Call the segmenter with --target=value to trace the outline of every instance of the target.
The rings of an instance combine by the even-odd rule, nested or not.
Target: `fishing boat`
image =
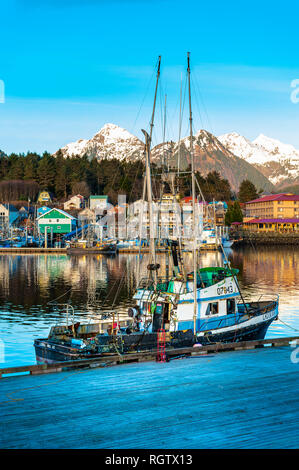
[[[140,247],[143,251],[147,250],[148,246],[147,240],[140,240],[137,238],[133,239],[125,240],[119,240],[117,243],[116,247],[118,252],[129,252],[138,253]]]
[[[128,310],[126,318],[120,320],[116,311],[105,313],[98,322],[83,325],[78,322],[52,327],[48,338],[34,340],[37,360],[44,362],[75,359],[144,350],[151,350],[157,347],[161,331],[165,336],[165,348],[176,348],[190,346],[198,346],[220,342],[235,342],[247,340],[263,339],[270,324],[278,318],[278,297],[246,300],[242,294],[237,279],[238,270],[231,267],[223,249],[223,266],[198,268],[199,255],[197,229],[195,217],[195,179],[193,146],[190,74],[190,58],[188,52],[188,66],[187,70],[189,90],[190,147],[192,186],[192,204],[193,210],[192,223],[193,235],[192,252],[193,270],[188,273],[183,260],[181,241],[173,239],[168,241],[169,262],[166,277],[159,274],[160,265],[157,261],[153,223],[150,149],[160,68],[159,57],[154,104],[149,134],[143,130],[145,137],[145,156],[146,168],[144,194],[146,188],[149,213],[149,259],[147,267],[148,277],[140,278],[137,274],[138,282],[132,305]]]
[[[82,240],[75,242],[69,244],[67,248],[67,253],[73,255],[78,254],[76,255],[87,254],[115,254],[117,250],[117,242],[113,240],[106,240],[102,240],[97,242],[91,243],[86,240]]]
[[[234,242],[234,240],[231,240],[231,239],[224,236],[223,235],[221,242],[221,243],[224,249],[225,248],[231,248],[233,246]]]

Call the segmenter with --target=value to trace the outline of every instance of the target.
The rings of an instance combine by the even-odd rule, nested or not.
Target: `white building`
[[[108,196],[102,195],[91,195],[89,199],[89,208],[92,210],[103,213],[103,211],[108,209],[109,208],[107,207],[112,205],[108,203]]]
[[[83,208],[84,206],[84,197],[80,195],[74,195],[76,196],[72,196],[69,200],[64,203],[64,210],[79,209]]]

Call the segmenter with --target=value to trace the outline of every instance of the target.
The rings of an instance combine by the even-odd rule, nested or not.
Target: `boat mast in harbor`
[[[195,212],[195,182],[194,161],[193,142],[192,119],[191,95],[190,70],[190,51],[187,54],[187,67],[188,81],[189,103],[189,111],[190,133],[190,146],[191,168],[192,194],[192,210],[193,214],[192,221],[193,243],[193,274],[194,278],[193,282],[194,302],[194,311],[193,315],[194,327],[194,334],[196,334],[196,329],[197,307],[197,274],[196,251],[196,235]]]
[[[152,188],[151,184],[150,161],[150,152],[152,136],[153,132],[156,103],[158,86],[160,74],[161,56],[159,56],[158,61],[156,81],[154,100],[152,113],[150,125],[150,131],[149,135],[145,130],[142,130],[145,136],[145,153],[146,171],[144,179],[143,192],[142,202],[140,214],[139,235],[139,254],[138,258],[137,279],[138,283],[140,279],[140,268],[141,248],[142,232],[143,224],[144,204],[146,192],[147,191],[149,210],[150,241],[150,263],[156,266],[155,245],[153,220],[152,201]],[[156,281],[156,272],[154,277]]]

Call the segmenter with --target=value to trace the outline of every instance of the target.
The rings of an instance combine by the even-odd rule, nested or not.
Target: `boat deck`
[[[298,426],[299,416],[298,392],[299,386],[299,364],[291,361],[292,346],[225,352],[203,357],[197,356],[174,360],[168,363],[147,362],[118,365],[111,367],[38,375],[3,378],[0,382],[0,448],[102,448],[111,449],[134,448],[138,449],[247,448],[298,448],[299,442]]]

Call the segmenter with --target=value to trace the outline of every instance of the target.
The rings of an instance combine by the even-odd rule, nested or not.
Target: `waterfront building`
[[[50,203],[52,202],[52,198],[50,192],[46,190],[44,190],[39,192],[37,200],[38,203],[43,204],[47,202]]]
[[[299,195],[295,195],[290,193],[280,193],[282,194],[267,195],[254,200],[250,201],[245,204],[245,216],[244,221],[248,221],[252,219],[299,219]]]
[[[299,233],[299,218],[287,218],[283,219],[279,218],[265,218],[263,219],[253,219],[243,222],[243,229],[253,232],[268,232],[289,233],[295,232]]]
[[[78,194],[73,196],[67,201],[64,204],[64,209],[65,211],[75,209],[83,209],[84,205],[84,197]]]
[[[89,208],[92,210],[103,211],[108,209],[108,204],[109,206],[108,200],[108,196],[104,195],[91,195],[89,199]]]
[[[86,207],[86,208],[79,212],[78,215],[78,226],[83,226],[89,224],[95,224],[96,222],[96,215],[94,211]]]
[[[36,212],[37,212],[37,217],[38,217],[43,214],[44,214],[49,211],[51,210],[51,208],[47,206],[42,206],[38,208]]]
[[[14,205],[10,204],[0,204],[0,230],[6,230],[17,220],[19,216],[19,212]]]
[[[45,233],[46,229],[48,233],[59,234],[66,234],[76,229],[76,218],[62,210],[61,209],[53,208],[38,217],[37,221],[39,233]]]

